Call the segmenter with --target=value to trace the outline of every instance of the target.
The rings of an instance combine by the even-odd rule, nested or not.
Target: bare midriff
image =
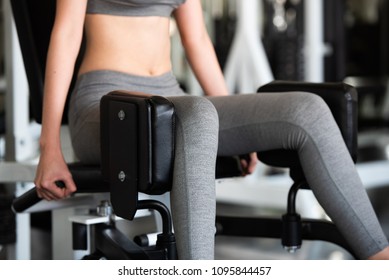
[[[107,70],[118,71],[130,74],[142,76],[157,76],[165,73],[171,71],[170,48],[170,40],[169,31],[170,19],[166,17],[129,17],[95,14],[87,14],[85,21],[85,29],[87,41],[85,54],[81,66],[79,70],[79,74],[97,70]]]

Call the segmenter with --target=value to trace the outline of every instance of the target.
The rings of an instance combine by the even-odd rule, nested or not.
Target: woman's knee
[[[173,103],[175,107],[177,116],[184,127],[189,126],[197,126],[200,130],[203,126],[204,129],[211,130],[217,132],[219,123],[218,119],[218,115],[216,110],[213,104],[207,99],[203,97],[197,96],[182,96],[178,97],[173,97],[169,98]]]
[[[290,104],[292,110],[290,110],[292,115],[290,119],[295,121],[299,125],[304,126],[304,124],[310,124],[320,122],[320,121],[329,122],[333,121],[333,117],[331,112],[326,102],[318,95],[306,92],[299,92],[294,95],[292,102]]]

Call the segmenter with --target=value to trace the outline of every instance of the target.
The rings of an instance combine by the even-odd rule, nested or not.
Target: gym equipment
[[[95,238],[94,244],[95,252],[84,258],[135,259],[176,259],[174,239],[172,231],[169,211],[163,203],[155,200],[138,201],[138,193],[160,194],[169,191],[171,178],[171,167],[169,158],[170,150],[160,150],[159,142],[154,142],[146,131],[151,131],[169,143],[173,141],[174,130],[169,128],[170,118],[175,116],[164,98],[135,94],[110,93],[102,101],[102,129],[115,132],[108,138],[102,137],[104,162],[103,166],[86,166],[79,163],[69,164],[69,168],[78,187],[78,193],[110,192],[112,196],[112,206],[106,200],[99,208],[99,214],[106,217],[93,227]],[[259,157],[266,163],[277,166],[290,168],[291,176],[295,183],[292,187],[288,198],[287,213],[283,218],[269,218],[263,217],[253,218],[220,216],[216,216],[217,234],[224,235],[281,238],[284,246],[290,251],[294,251],[300,247],[303,240],[322,240],[337,244],[354,254],[333,223],[326,220],[301,219],[295,208],[295,201],[298,188],[308,188],[295,151],[279,150],[260,153]],[[43,87],[43,77],[48,40],[54,16],[55,2],[50,0],[40,0],[38,5],[36,1],[20,0],[11,0],[14,16],[30,86],[31,102],[33,117],[40,122]],[[285,92],[296,90],[312,92],[321,96],[329,105],[340,128],[348,149],[355,160],[356,154],[356,115],[357,93],[353,88],[344,84],[317,84],[285,82],[273,82],[257,90]],[[130,220],[138,209],[147,209],[160,211],[163,221],[163,231],[155,245],[142,246],[129,239],[115,227],[116,214]],[[240,176],[241,171],[236,158],[225,158],[218,161],[218,172],[222,170],[219,176],[227,177]],[[16,212],[21,212],[39,201],[34,188],[14,201],[13,207]],[[76,222],[74,232],[76,249],[83,249],[87,247],[88,226]],[[120,127],[111,120],[112,116],[124,124],[128,113],[134,120],[126,124],[126,131],[139,132],[130,137]],[[125,156],[118,161],[117,151],[124,149],[128,149],[137,151],[137,157],[129,157]],[[168,119],[155,117],[160,109],[170,111]],[[119,133],[124,133],[131,145],[117,138]],[[170,129],[159,130],[160,121]],[[146,147],[136,149],[138,143],[146,143]],[[157,157],[150,157],[149,151],[157,153]],[[222,168],[219,164],[223,164],[228,168]],[[128,112],[122,111],[123,105]],[[158,135],[169,131],[167,135]],[[113,110],[106,110],[106,105]]]

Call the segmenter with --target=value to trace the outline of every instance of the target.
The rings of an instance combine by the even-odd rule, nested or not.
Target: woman
[[[85,163],[98,163],[100,159],[99,128],[99,102],[101,97],[110,91],[121,89],[164,95],[173,102],[177,112],[176,150],[173,185],[171,194],[172,208],[179,258],[184,259],[212,259],[214,251],[214,225],[215,211],[214,170],[216,155],[233,155],[251,153],[251,160],[244,163],[248,173],[253,171],[256,161],[255,151],[287,147],[298,150],[310,184],[317,198],[351,244],[360,258],[389,258],[389,247],[335,123],[327,107],[321,99],[314,95],[302,93],[288,94],[260,94],[227,96],[227,89],[210,40],[204,25],[200,0],[57,0],[57,11],[48,54],[45,82],[45,93],[41,140],[41,155],[35,182],[40,196],[48,200],[64,198],[76,190],[60,149],[60,125],[65,101],[84,30],[87,40],[86,50],[78,75],[78,80],[72,95],[69,114],[71,137],[76,156]],[[207,97],[194,97],[183,93],[171,71],[169,27],[171,13],[176,20],[189,62]],[[53,183],[58,180],[63,180],[67,188],[59,189]]]

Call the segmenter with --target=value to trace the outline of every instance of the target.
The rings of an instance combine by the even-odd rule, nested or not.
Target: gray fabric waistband
[[[170,17],[174,9],[185,1],[151,1],[155,3],[150,3],[150,1],[112,1],[94,0],[89,0],[87,7],[87,14],[105,14],[123,16],[155,16]]]
[[[78,78],[75,87],[79,90],[86,86],[97,85],[101,85],[104,87],[111,86],[125,90],[142,91],[147,93],[163,95],[182,95],[183,93],[178,83],[174,74],[170,72],[157,76],[140,76],[117,71],[107,70],[97,70],[81,74]]]

